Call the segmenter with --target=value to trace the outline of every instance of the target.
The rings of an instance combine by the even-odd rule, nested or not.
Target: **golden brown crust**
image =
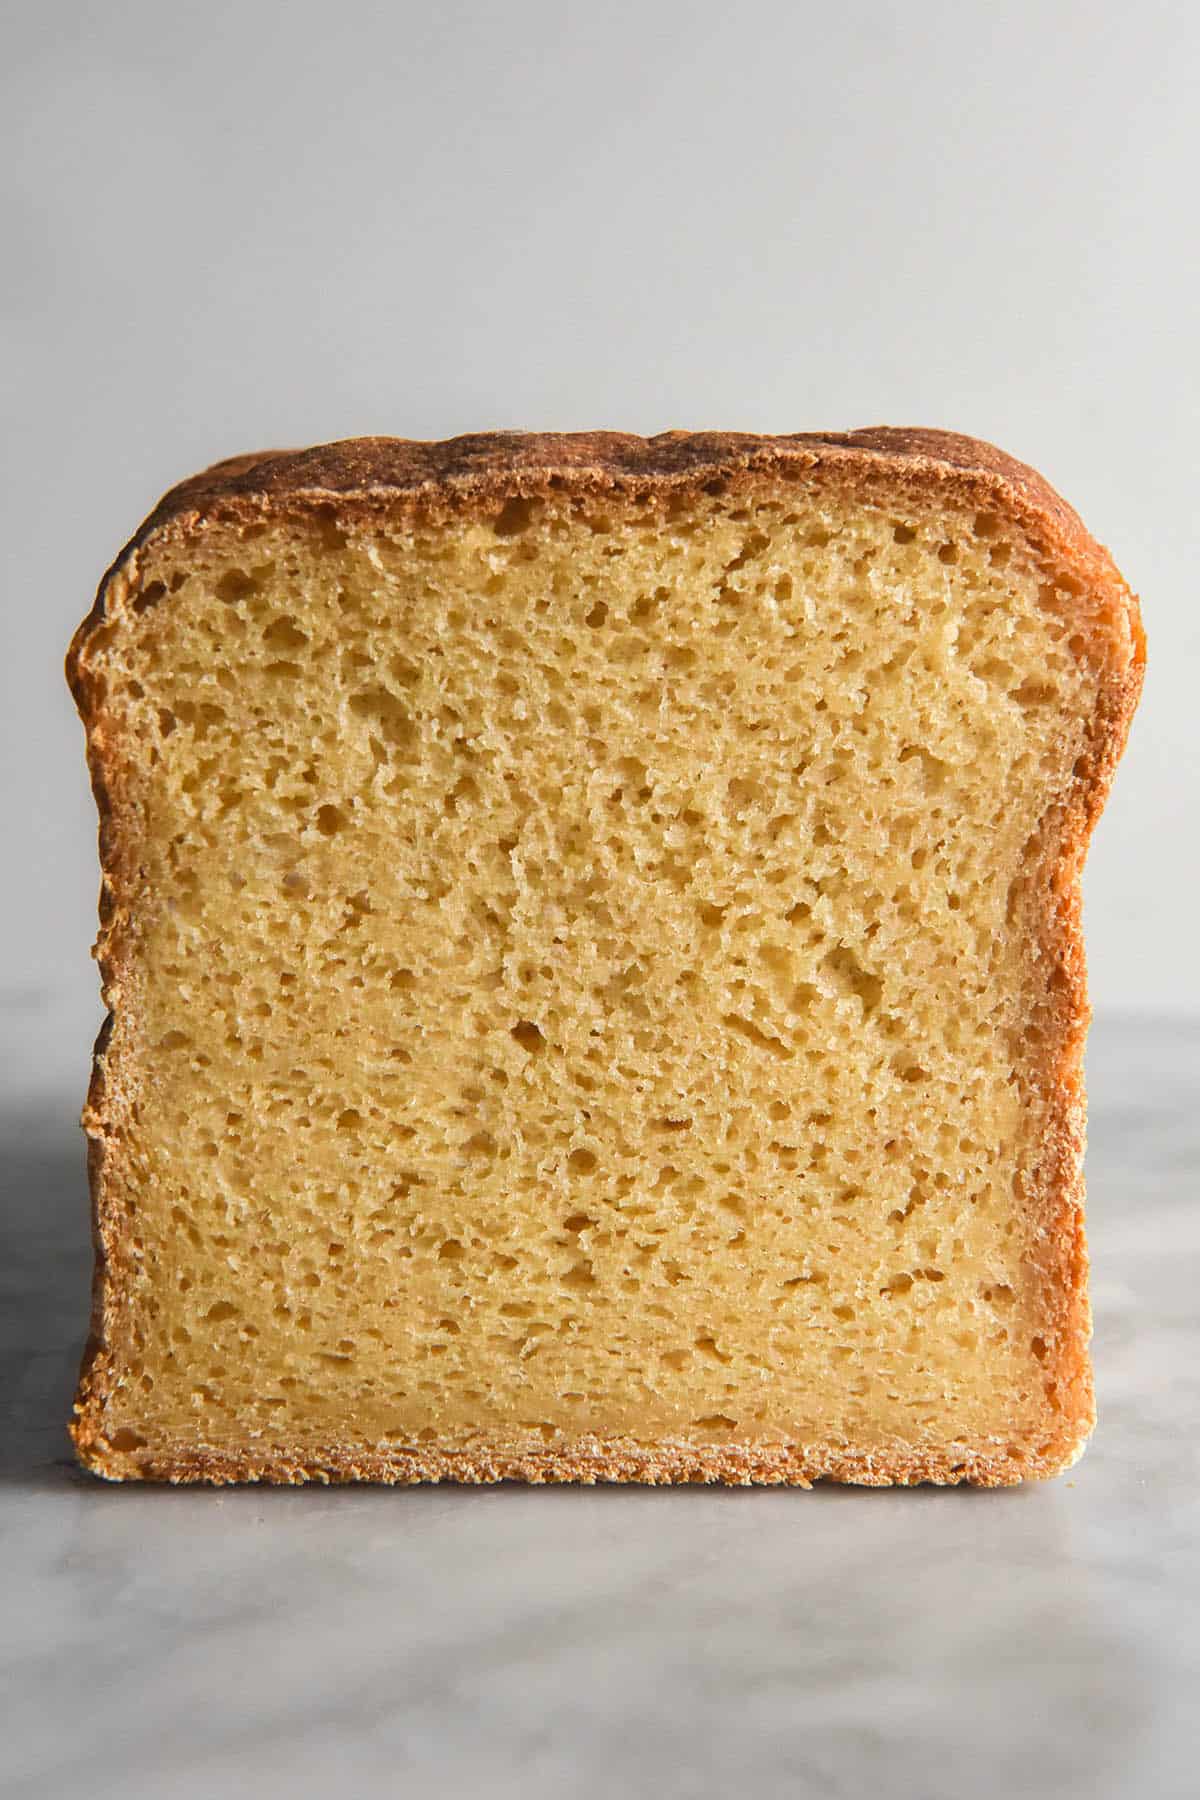
[[[984,499],[990,496],[1041,528],[1076,559],[1121,579],[1075,513],[1036,471],[986,442],[955,433],[915,428],[873,427],[851,432],[773,436],[740,433],[671,431],[648,438],[618,432],[554,433],[490,432],[431,442],[393,438],[359,438],[298,450],[261,451],[226,459],[170,488],[130,539],[102,579],[92,611],[79,629],[68,656],[68,679],[76,692],[81,645],[104,616],[106,595],[114,577],[153,534],[169,526],[209,519],[247,525],[274,511],[317,510],[332,504],[366,512],[406,501],[440,503],[458,511],[568,486],[577,493],[632,492],[700,486],[714,479],[733,481],[774,470],[799,474],[819,466],[858,480],[875,472],[895,487],[937,481]]]
[[[266,1446],[254,1452],[180,1446],[170,1452],[110,1443],[102,1425],[110,1374],[106,1317],[119,1285],[121,1225],[106,1174],[106,1149],[118,1135],[119,1096],[106,1094],[105,1065],[112,1013],[97,1043],[84,1125],[88,1135],[96,1267],[92,1320],[71,1431],[81,1462],[107,1478],[179,1481],[490,1481],[807,1483],[822,1479],[873,1485],[965,1482],[989,1487],[1056,1473],[1079,1455],[1094,1420],[1082,1172],[1084,1117],[1082,1057],[1088,1010],[1078,882],[1090,834],[1106,798],[1140,693],[1146,653],[1138,606],[1109,557],[1073,512],[1037,473],[984,442],[945,432],[876,427],[858,432],[764,437],[744,434],[670,432],[648,439],[618,433],[554,434],[492,433],[432,443],[376,438],[230,458],[169,491],[108,570],[67,655],[67,676],[88,734],[88,757],[99,815],[102,875],[100,965],[106,1004],[120,1006],[120,972],[112,951],[111,923],[123,888],[110,789],[117,776],[115,751],[104,735],[102,687],[89,667],[88,649],[136,578],[139,552],[152,535],[186,536],[207,522],[244,529],[271,517],[302,514],[353,519],[412,511],[462,517],[496,508],[507,499],[565,492],[580,498],[735,490],[774,478],[884,493],[895,501],[930,495],[1014,520],[1079,601],[1079,649],[1106,671],[1102,698],[1068,798],[1044,824],[1028,882],[1028,917],[1048,973],[1029,1027],[1051,1119],[1045,1158],[1030,1199],[1037,1206],[1048,1286],[1061,1297],[1055,1331],[1061,1435],[1035,1452],[1001,1442],[953,1446],[942,1453],[856,1452],[826,1445],[746,1448],[588,1441],[540,1452],[439,1453],[330,1446],[317,1452]]]

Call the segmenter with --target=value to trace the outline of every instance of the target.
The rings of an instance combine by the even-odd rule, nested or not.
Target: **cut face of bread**
[[[1143,650],[1135,605],[1106,556],[1038,477],[982,445],[932,434],[865,433],[839,439],[497,437],[431,447],[376,440],[227,464],[168,496],[109,575],[70,659],[101,811],[104,882],[99,953],[109,1009],[88,1107],[98,1251],[95,1315],[73,1431],[84,1463],[115,1478],[675,1480],[1007,1483],[1070,1464],[1092,1424],[1081,1174],[1085,1001],[1078,890],[1081,859],[1137,699]]]

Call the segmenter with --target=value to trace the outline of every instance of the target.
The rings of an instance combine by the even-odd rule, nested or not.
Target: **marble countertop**
[[[849,1796],[1194,1796],[1200,1789],[1200,1309],[1199,1304],[1200,1024],[1108,1021],[1095,1027],[1089,1060],[1092,1118],[1089,1176],[1100,1425],[1085,1461],[1058,1482],[1012,1491],[415,1490],[201,1491],[106,1487],[75,1471],[62,1430],[85,1322],[90,1259],[76,1106],[0,1110],[5,1239],[0,1265],[0,1618],[0,1796],[48,1800],[60,1795],[192,1797],[395,1793],[412,1783],[449,1796],[570,1800],[622,1791],[681,1799],[734,1794]]]

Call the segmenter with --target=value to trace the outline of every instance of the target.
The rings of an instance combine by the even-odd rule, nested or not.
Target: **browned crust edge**
[[[907,1448],[867,1454],[832,1445],[699,1446],[591,1439],[543,1452],[488,1450],[454,1453],[273,1446],[233,1451],[198,1445],[117,1447],[104,1436],[103,1412],[112,1377],[106,1322],[114,1292],[119,1223],[109,1207],[105,1168],[114,1133],[104,1090],[112,1012],[98,1038],[84,1114],[95,1252],[92,1317],[70,1432],[82,1464],[105,1478],[224,1483],[491,1481],[788,1484],[827,1480],[874,1486],[931,1483],[1001,1486],[1055,1474],[1078,1459],[1094,1422],[1082,1163],[1085,1122],[1082,1058],[1089,1015],[1080,913],[1080,876],[1091,832],[1105,802],[1141,691],[1146,650],[1138,605],[1110,558],[1060,496],[1032,469],[980,440],[941,431],[880,427],[855,432],[767,437],[749,434],[668,432],[649,439],[618,433],[555,434],[489,433],[430,443],[377,437],[231,458],[171,489],[115,558],[67,652],[66,675],[87,733],[89,766],[98,810],[102,882],[97,952],[107,1004],[119,1003],[120,971],[108,954],[108,926],[119,905],[120,868],[110,789],[116,759],[103,731],[103,691],[88,667],[88,647],[109,618],[112,599],[135,583],[140,549],[156,534],[182,538],[207,523],[244,528],[276,515],[368,517],[417,510],[461,516],[488,511],[510,498],[567,493],[579,499],[736,489],[770,478],[875,487],[897,499],[929,492],[1013,519],[1052,564],[1069,572],[1092,610],[1079,613],[1089,653],[1105,663],[1106,682],[1071,789],[1043,830],[1032,919],[1049,975],[1038,1019],[1051,1121],[1039,1193],[1046,1266],[1067,1273],[1055,1339],[1062,1425],[1057,1440],[1036,1450],[992,1441],[915,1455]],[[1119,638],[1126,653],[1114,663],[1110,645]]]
[[[1066,1466],[1059,1457],[1015,1457],[1006,1444],[958,1445],[942,1453],[910,1454],[866,1453],[825,1445],[702,1446],[665,1442],[651,1446],[624,1439],[586,1439],[558,1449],[520,1451],[483,1448],[451,1453],[401,1449],[385,1452],[343,1446],[291,1448],[277,1445],[234,1451],[206,1446],[177,1446],[130,1455],[106,1453],[101,1438],[82,1442],[75,1439],[83,1465],[104,1479],[162,1481],[177,1485],[201,1482],[217,1486],[259,1481],[276,1485],[371,1483],[398,1486],[446,1482],[477,1486],[510,1480],[535,1485],[574,1484],[708,1485],[809,1487],[821,1481],[873,1487],[931,1485],[1015,1486],[1027,1479],[1047,1478]]]

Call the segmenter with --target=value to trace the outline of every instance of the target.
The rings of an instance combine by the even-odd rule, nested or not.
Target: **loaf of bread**
[[[97,1257],[94,1310],[72,1431],[83,1463],[114,1479],[249,1480],[1009,1483],[1069,1466],[1093,1423],[1082,1177],[1085,980],[1079,909],[1080,866],[1139,695],[1144,647],[1136,604],[1107,555],[1039,476],[984,444],[936,432],[875,430],[835,436],[480,436],[436,444],[376,439],[233,459],[173,490],[117,558],[68,656],[101,819],[103,1028],[86,1110]]]

